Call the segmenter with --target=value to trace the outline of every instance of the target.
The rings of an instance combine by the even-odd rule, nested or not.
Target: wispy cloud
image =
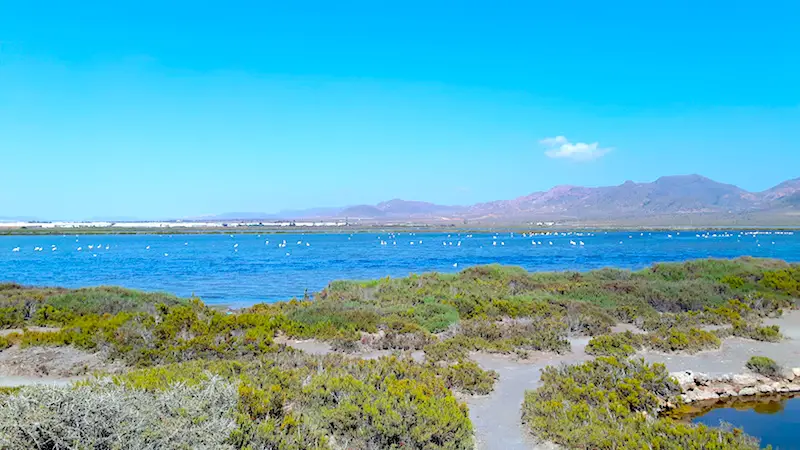
[[[572,143],[564,136],[557,136],[543,139],[539,142],[542,146],[546,148],[545,154],[551,158],[559,158],[570,159],[576,161],[589,161],[597,159],[603,156],[613,149],[609,147],[600,147],[598,142],[590,143],[584,143],[580,142]]]

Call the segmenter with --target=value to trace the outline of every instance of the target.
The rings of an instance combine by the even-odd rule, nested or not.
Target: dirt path
[[[545,449],[554,448],[551,444],[537,443],[523,427],[520,420],[520,410],[525,391],[538,388],[540,379],[540,370],[549,365],[556,365],[562,363],[576,363],[590,358],[584,351],[588,338],[571,340],[573,352],[566,355],[539,353],[524,361],[516,361],[506,356],[487,354],[475,354],[471,356],[482,368],[494,370],[499,373],[499,378],[492,393],[486,396],[467,398],[470,411],[470,417],[475,427],[478,447],[481,450],[505,449],[510,450],[533,449]]]

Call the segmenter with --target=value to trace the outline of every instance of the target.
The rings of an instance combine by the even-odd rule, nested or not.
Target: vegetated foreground
[[[677,264],[659,264],[638,272],[610,269],[589,272],[530,273],[515,267],[481,266],[450,275],[431,273],[399,279],[333,282],[311,300],[256,305],[230,314],[207,307],[199,300],[108,287],[72,290],[0,285],[0,329],[51,327],[58,331],[23,330],[0,338],[0,348],[69,347],[98,354],[105,360],[129,368],[125,373],[99,376],[70,388],[32,387],[6,390],[0,404],[0,448],[67,448],[75,444],[92,448],[472,448],[473,433],[466,406],[454,396],[490,393],[497,376],[468,359],[471,351],[511,353],[524,358],[531,351],[569,352],[569,336],[593,336],[587,351],[604,356],[584,365],[545,370],[542,388],[525,396],[524,418],[537,436],[573,448],[638,448],[645,442],[656,448],[687,448],[674,445],[692,442],[747,447],[753,442],[737,433],[676,424],[655,417],[656,409],[673,398],[675,391],[663,368],[626,359],[643,347],[666,352],[691,352],[718,347],[729,336],[769,341],[782,339],[779,328],[761,326],[761,319],[795,307],[800,291],[800,267],[773,260],[745,258],[734,260],[700,260]],[[277,335],[326,340],[338,354],[314,357],[275,343]],[[397,355],[369,361],[342,355],[366,349],[394,350]],[[632,324],[646,333],[611,333],[611,327],[620,322]],[[410,350],[424,350],[425,360],[419,363],[408,356]]]

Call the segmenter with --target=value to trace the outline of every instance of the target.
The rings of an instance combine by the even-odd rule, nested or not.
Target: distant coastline
[[[738,231],[753,230],[800,231],[800,223],[792,224],[779,223],[771,224],[700,223],[689,225],[681,224],[607,223],[599,224],[575,222],[554,223],[550,225],[531,223],[483,223],[479,224],[431,223],[350,223],[331,221],[293,221],[264,223],[252,222],[163,222],[96,223],[78,222],[62,222],[0,223],[0,236],[19,235],[63,235],[67,234],[86,235],[144,234],[343,234],[380,232],[447,233],[472,233],[505,232],[542,234],[567,232],[642,231],[654,232],[661,231],[734,230]]]

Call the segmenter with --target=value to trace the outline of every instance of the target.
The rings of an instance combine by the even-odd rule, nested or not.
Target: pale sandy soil
[[[84,378],[96,370],[115,372],[122,370],[123,366],[117,363],[108,363],[102,354],[88,352],[71,347],[35,347],[21,348],[16,345],[0,352],[0,386],[14,386],[26,384],[38,384],[43,383],[66,384],[73,381]]]
[[[328,343],[312,339],[302,340],[291,339],[284,336],[279,336],[275,338],[275,343],[286,345],[312,355],[326,355],[334,352]],[[369,350],[343,354],[354,358],[369,359],[377,359],[384,356],[389,356],[395,353],[393,350]],[[404,352],[417,361],[424,361],[424,353],[421,351]]]

